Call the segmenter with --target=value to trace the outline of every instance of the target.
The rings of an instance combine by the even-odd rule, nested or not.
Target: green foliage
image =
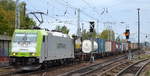
[[[91,35],[91,33],[86,31],[87,30],[83,30],[82,34],[82,38],[83,40],[91,38],[91,37],[96,38],[96,34],[97,36],[95,29],[94,31]]]
[[[14,11],[16,6],[15,7],[15,2],[12,0],[0,0],[0,7],[3,8],[3,9],[9,11],[7,10]]]
[[[25,9],[26,3],[22,2],[23,3],[20,3],[19,7],[20,5],[20,18],[21,28],[25,29],[29,29],[36,25],[36,24],[33,20],[33,19],[28,17],[28,15],[27,17],[25,11],[26,13],[26,7]]]
[[[34,19],[28,17],[27,15],[24,20],[24,23],[22,27],[26,29],[29,29],[36,25],[36,22],[32,20]]]
[[[69,29],[65,26],[58,26],[54,29],[57,31],[59,31],[65,34],[68,34],[69,33]]]
[[[5,34],[11,36],[12,36],[13,32],[15,28],[15,11],[16,7],[15,2],[14,0],[0,0],[0,34],[3,34],[1,35]],[[36,25],[34,21],[32,20],[34,19],[32,19],[27,16],[24,15],[26,14],[22,12],[25,12],[23,8],[23,7],[25,3],[21,2],[23,3],[20,3],[20,14],[21,28],[29,29],[30,28],[34,25]]]
[[[9,0],[1,0],[0,3],[0,34],[12,35],[14,29],[15,21],[15,12],[12,10],[15,10],[15,8],[11,6],[14,5],[15,5],[15,3]]]
[[[113,30],[104,30],[99,37],[100,38],[107,40],[115,40],[115,34]]]
[[[84,40],[89,38],[90,37],[90,33],[88,32],[85,31],[87,30],[83,30],[82,35],[82,39]]]

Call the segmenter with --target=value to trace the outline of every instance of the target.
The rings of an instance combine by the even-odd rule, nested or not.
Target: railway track
[[[58,75],[61,76],[83,76],[93,72],[99,69],[104,68],[104,67],[109,65],[115,62],[121,61],[123,59],[127,58],[127,57],[126,53],[125,55],[113,58],[112,58],[100,63],[91,65],[92,66],[87,66],[77,70],[73,70],[73,71]],[[53,68],[43,69],[45,70],[40,70],[28,72],[23,72],[19,70],[18,70],[11,72],[0,74],[0,76],[28,76],[32,75],[37,76],[42,76],[52,70],[54,70],[59,69],[59,65],[58,68],[56,65],[55,68],[51,69]]]
[[[59,68],[59,66],[55,66],[55,68],[52,67],[52,68],[47,68],[47,69],[38,69],[38,70],[34,70],[34,71],[22,71],[22,70],[15,70],[15,71],[10,71],[6,73],[2,73],[2,74],[0,74],[0,76],[29,76],[34,74],[39,74],[38,76],[45,76],[44,74],[45,74],[45,72],[51,71],[50,70],[54,70]],[[36,76],[37,76],[37,75]]]
[[[106,67],[103,69],[101,69],[96,72],[89,75],[86,76],[115,76],[118,72],[119,74],[120,70],[124,70],[123,69],[131,64],[135,63],[134,62],[126,60],[123,60],[112,64],[108,66],[104,66]],[[110,67],[111,67],[111,68],[110,69]]]
[[[84,76],[93,72],[99,69],[105,68],[104,67],[109,65],[113,63],[121,60],[126,58],[128,56],[120,56],[122,57],[117,57],[103,62],[101,63],[96,64],[89,66],[81,68],[80,69],[71,71],[63,74],[57,76]]]
[[[61,68],[68,66],[77,65],[77,63],[73,64],[61,65],[52,66],[48,68],[44,69],[40,69],[32,71],[22,71],[18,69],[19,70],[9,71],[6,73],[0,73],[0,76],[48,76],[46,74],[50,71],[51,71]],[[13,69],[13,68],[12,67],[12,69]],[[7,70],[8,70],[8,69],[7,68]]]
[[[114,76],[139,76],[139,75],[144,67],[148,64],[150,63],[150,59],[146,59],[139,61],[127,67],[121,71],[116,75]]]
[[[22,72],[22,71],[19,71],[19,70],[13,71],[13,72],[4,73],[0,75],[0,76],[30,76],[30,75],[35,75],[36,74],[36,76],[45,76],[48,71],[52,70],[52,68],[49,68],[49,69],[44,69],[44,70],[31,71],[31,72]],[[96,64],[97,66],[94,65],[90,65],[93,66],[93,68],[95,68],[96,70],[97,66],[100,66],[102,67],[106,65],[108,65],[114,62],[114,61],[120,60],[127,57],[126,56],[120,56],[115,58],[112,58],[109,60],[103,62],[103,63],[101,63],[101,65]],[[58,68],[57,68],[57,66],[55,68],[53,68],[53,70],[58,69],[60,67],[58,66]],[[87,71],[85,70],[86,68],[84,69],[84,71]],[[67,76],[71,76],[71,75],[67,75]],[[63,76],[63,75],[60,75],[60,76]],[[90,68],[88,70],[90,70]],[[106,62],[107,62],[107,63]],[[105,64],[104,64],[105,63]],[[95,66],[95,67],[94,66]],[[88,67],[87,67],[88,68]]]
[[[0,68],[0,76],[5,76],[15,74],[21,71],[19,70],[14,69],[14,67],[10,66],[9,66],[7,67]]]
[[[118,61],[106,66],[103,68],[97,70],[91,73],[86,75],[87,76],[115,76],[117,74],[122,70],[130,65],[135,63],[135,61],[132,61],[127,59],[123,59],[123,60]]]

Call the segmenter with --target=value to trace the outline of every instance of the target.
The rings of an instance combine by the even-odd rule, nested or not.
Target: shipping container
[[[122,51],[125,51],[125,43],[121,43],[122,47]]]
[[[134,49],[137,49],[138,48],[138,44],[137,43],[133,43]]]
[[[112,50],[112,42],[110,41],[105,41],[105,51],[107,52],[111,52]]]
[[[131,42],[128,42],[128,50],[131,50]]]
[[[121,43],[117,42],[119,43],[116,43],[116,51],[121,52]]]
[[[128,51],[129,49],[129,44],[127,43],[125,43],[126,49],[124,50]]]
[[[112,41],[111,42],[112,48],[111,52],[116,52],[116,42]]]
[[[131,50],[132,49],[134,49],[134,46],[132,42],[130,45]]]
[[[120,44],[120,52],[122,52],[122,43],[118,43]]]
[[[104,53],[105,51],[105,40],[103,39],[97,38],[96,41],[98,44],[98,49],[95,51],[98,53]]]
[[[123,51],[127,51],[128,49],[128,43],[123,42],[122,45],[122,49]]]
[[[81,49],[82,43],[80,38],[79,38],[74,41],[75,45],[75,50],[76,54],[77,52],[81,52],[82,47]]]

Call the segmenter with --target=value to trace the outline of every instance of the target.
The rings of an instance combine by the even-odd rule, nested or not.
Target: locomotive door
[[[47,59],[48,57],[48,36],[45,36],[43,37],[44,41],[44,58]]]

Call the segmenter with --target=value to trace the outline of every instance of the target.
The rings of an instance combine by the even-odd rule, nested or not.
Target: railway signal
[[[92,46],[91,47],[93,52],[94,49],[94,42],[93,35],[95,24],[95,22],[93,21],[88,22],[90,23],[90,30],[91,36]],[[91,53],[90,62],[94,62],[94,58],[93,53],[92,51]]]
[[[125,33],[124,33],[126,37],[126,39],[129,39],[130,31],[129,29],[126,29]]]
[[[95,22],[93,21],[88,22],[90,23],[90,32],[94,32]]]

